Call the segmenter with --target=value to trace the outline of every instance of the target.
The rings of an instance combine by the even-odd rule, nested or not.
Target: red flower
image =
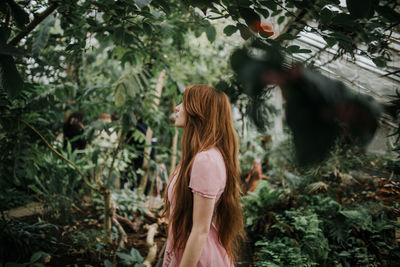
[[[275,33],[274,32],[271,25],[261,23],[260,21],[254,21],[251,26],[252,30],[259,32],[266,35],[271,36]]]

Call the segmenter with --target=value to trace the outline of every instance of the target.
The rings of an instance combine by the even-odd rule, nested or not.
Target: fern
[[[32,45],[32,55],[37,58],[40,54],[40,53],[45,46],[49,37],[50,30],[51,30],[55,23],[55,19],[53,15],[49,15],[39,26],[38,31],[35,32],[34,37],[34,41]]]

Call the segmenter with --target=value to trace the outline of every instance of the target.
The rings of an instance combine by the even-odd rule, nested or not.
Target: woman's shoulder
[[[199,152],[196,156],[193,163],[190,180],[189,187],[196,192],[201,194],[202,196],[207,197],[215,198],[220,193],[224,190],[226,182],[226,170],[223,158],[220,152],[215,148],[212,148]]]
[[[218,169],[225,169],[225,162],[223,157],[220,151],[215,147],[213,147],[206,150],[204,150],[198,153],[195,157],[193,163],[194,166],[200,166],[204,168],[207,168],[214,167]]]
[[[200,152],[196,155],[194,161],[197,162],[205,162],[213,164],[223,164],[224,166],[224,160],[222,155],[218,148],[214,147],[208,149]]]

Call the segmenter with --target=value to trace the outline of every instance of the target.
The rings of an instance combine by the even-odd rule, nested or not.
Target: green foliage
[[[97,229],[83,229],[85,230],[75,231],[67,235],[66,238],[69,242],[71,244],[68,249],[68,255],[79,255],[84,258],[89,259],[95,260],[99,260],[103,257],[109,254],[111,248],[106,246],[104,241],[105,241],[107,237],[107,233],[102,228],[101,230]]]
[[[10,97],[14,97],[18,96],[23,89],[24,87],[24,83],[16,67],[15,66],[15,62],[13,58],[13,57],[5,55],[0,55],[0,89],[7,91]]]
[[[117,205],[118,213],[119,214],[130,219],[132,221],[134,220],[134,216],[138,213],[143,215],[144,211],[143,204],[145,200],[145,196],[143,195],[139,195],[136,190],[133,191],[129,189],[120,189],[122,190],[118,190],[114,191],[112,197]]]
[[[32,45],[32,54],[34,57],[38,57],[41,51],[45,46],[48,40],[50,32],[55,23],[55,19],[54,16],[49,16],[41,23],[37,31],[35,32],[34,37],[34,41]]]
[[[33,254],[28,262],[21,264],[14,262],[8,262],[3,266],[12,267],[23,267],[27,266],[32,267],[45,267],[45,264],[42,263],[44,263],[49,259],[50,255],[42,251],[38,251]]]
[[[0,189],[0,210],[2,211],[18,207],[23,206],[30,202],[34,201],[35,199],[33,195],[27,195],[26,193],[19,191],[15,188],[4,187]]]
[[[48,87],[38,87],[30,85],[28,90],[22,93],[18,99],[10,99],[3,93],[0,101],[3,111],[1,115],[0,126],[2,133],[0,137],[0,147],[3,152],[0,156],[1,162],[0,169],[1,176],[0,183],[2,189],[6,189],[13,190],[13,188],[26,193],[30,191],[29,186],[41,175],[40,171],[42,165],[41,158],[45,158],[50,156],[49,151],[43,150],[41,146],[38,146],[38,139],[31,130],[26,128],[22,122],[23,119],[29,122],[34,121],[36,126],[48,140],[56,139],[53,130],[60,126],[59,119],[62,115],[59,111],[57,106],[54,102],[56,98],[53,94],[44,93]],[[27,199],[32,199],[28,196]]]
[[[0,258],[2,263],[9,262],[25,262],[30,260],[31,264],[36,263],[44,257],[46,253],[38,251],[45,251],[52,254],[55,250],[54,246],[58,243],[56,239],[52,234],[57,228],[57,226],[52,224],[41,221],[31,224],[15,219],[0,218]]]
[[[337,43],[339,47],[338,57],[346,53],[352,55],[365,55],[374,60],[375,64],[379,67],[385,66],[385,62],[391,60],[388,43],[390,32],[383,29],[390,29],[400,21],[400,15],[396,9],[396,0],[374,1],[370,0],[366,1],[348,0],[346,8],[341,7],[341,1],[300,1],[292,0],[286,1],[282,0],[252,1],[226,1],[220,0],[201,4],[202,10],[209,10],[211,20],[216,17],[232,18],[235,22],[243,39],[260,39],[268,43],[271,35],[262,27],[258,26],[262,21],[260,15],[267,20],[272,20],[276,17],[276,23],[281,24],[292,22],[289,28],[317,34],[324,38],[330,47]],[[318,23],[314,27],[307,21],[293,24],[293,20],[297,21],[301,18],[311,17]],[[290,53],[307,53],[311,51],[293,46],[286,51]],[[233,28],[229,27],[226,32],[227,36],[233,32]],[[192,6],[199,6],[195,0]],[[279,36],[278,41],[285,40]]]
[[[72,206],[78,201],[85,191],[84,189],[82,179],[76,171],[70,167],[68,163],[53,154],[44,153],[43,155],[35,160],[34,164],[40,168],[40,173],[33,175],[34,183],[27,186],[51,208],[50,212],[52,217],[57,220],[64,223],[73,221],[73,217],[71,210]],[[64,154],[82,168],[87,163],[76,152],[69,155]]]
[[[400,251],[394,241],[394,230],[400,228],[400,224],[389,218],[382,204],[378,202],[355,203],[351,206],[346,206],[337,202],[331,197],[321,194],[311,195],[307,194],[291,195],[280,189],[272,189],[270,184],[264,180],[259,182],[256,193],[243,197],[244,208],[246,217],[246,225],[248,233],[256,245],[257,257],[256,266],[338,266],[369,266],[374,265],[393,266],[400,258]]]
[[[250,228],[251,231],[264,230],[259,228],[261,222],[264,218],[263,216],[267,215],[270,210],[271,210],[279,204],[283,195],[284,191],[279,189],[272,189],[268,182],[261,179],[257,188],[256,192],[249,192],[249,195],[243,197],[242,200],[243,201],[246,220],[246,226]],[[264,214],[261,216],[259,215]]]
[[[240,121],[236,121],[235,126],[238,129],[242,129],[242,132],[240,134],[241,138],[241,142],[239,144],[239,158],[241,169],[241,174],[247,174],[250,170],[255,160],[258,161],[262,161],[266,152],[264,148],[261,144],[261,139],[262,135],[256,131],[254,126],[250,124],[244,125],[245,124],[244,120]],[[246,132],[243,131],[244,128]],[[241,124],[238,123],[241,122]]]
[[[116,254],[118,258],[119,263],[120,263],[124,266],[128,266],[141,267],[146,266],[142,264],[143,260],[143,258],[140,253],[139,251],[134,248],[131,248],[131,250],[123,249],[116,252]]]
[[[148,76],[149,78],[149,73],[144,70],[127,69],[126,73],[121,76],[115,85],[115,106],[119,107],[123,106],[128,99],[134,99],[138,97],[145,92],[149,85]]]

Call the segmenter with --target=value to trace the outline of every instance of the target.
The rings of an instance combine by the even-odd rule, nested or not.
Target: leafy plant
[[[287,194],[282,190],[273,190],[268,182],[261,181],[255,193],[243,199],[246,218],[246,225],[249,236],[255,243],[255,266],[335,266],[339,265],[344,266],[395,266],[400,258],[400,251],[394,241],[394,230],[400,228],[400,224],[391,218],[382,203],[371,201],[344,205],[339,203],[326,194],[311,194],[298,192],[296,196]],[[291,200],[284,202],[285,198]]]
[[[58,244],[57,239],[51,234],[58,229],[57,226],[52,224],[41,221],[31,224],[19,220],[0,218],[0,257],[3,261],[10,262],[24,262],[30,259],[32,263],[37,261],[44,256],[44,252],[37,252],[40,251],[45,251],[51,254],[55,249],[54,245]]]
[[[134,248],[131,248],[131,250],[123,249],[119,251],[116,252],[117,258],[118,256],[118,261],[124,266],[144,267],[145,265],[142,264],[143,260],[143,258],[140,253],[139,251]]]
[[[264,180],[260,180],[258,184],[257,188],[255,192],[249,192],[249,195],[243,197],[242,200],[244,207],[246,222],[246,226],[250,228],[251,231],[264,230],[258,228],[265,215],[266,215],[283,200],[282,199],[284,191],[280,189],[273,189],[268,182]]]
[[[116,204],[117,205],[118,213],[125,217],[130,218],[128,219],[133,220],[134,218],[133,216],[138,213],[143,214],[144,213],[144,209],[143,204],[144,206],[145,196],[143,195],[139,195],[137,191],[136,190],[124,189],[120,189],[122,190],[118,190],[114,191],[112,197]]]
[[[3,266],[8,267],[23,267],[27,266],[32,267],[45,267],[45,264],[43,263],[47,263],[50,259],[52,257],[48,254],[42,251],[38,251],[33,254],[30,259],[29,262],[23,263],[22,264],[14,262],[8,262]]]
[[[112,249],[109,247],[107,248],[104,244],[107,237],[107,233],[102,229],[86,229],[84,230],[76,231],[71,233],[66,236],[67,239],[71,244],[68,250],[68,255],[78,255],[78,256],[86,259],[90,259],[98,261],[106,255],[108,250]]]

